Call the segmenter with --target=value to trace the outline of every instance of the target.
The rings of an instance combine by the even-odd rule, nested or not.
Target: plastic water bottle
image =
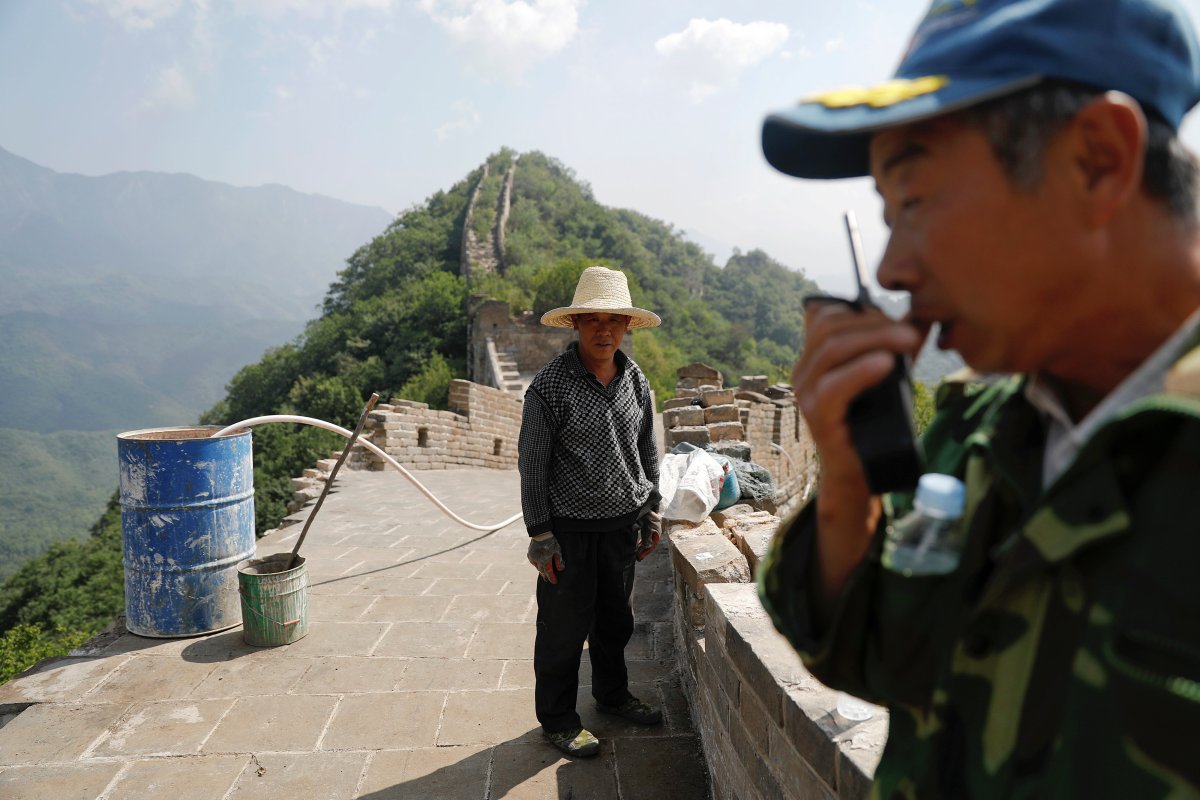
[[[963,514],[965,502],[965,487],[962,481],[953,476],[928,472],[920,477],[914,501],[914,510],[888,527],[881,563],[888,569],[906,576],[935,575],[950,573],[957,568],[964,543],[964,533],[959,523]]]

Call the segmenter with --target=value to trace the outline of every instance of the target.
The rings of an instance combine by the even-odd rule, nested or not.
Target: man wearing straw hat
[[[877,271],[881,286],[910,293],[911,309],[904,321],[831,303],[808,313],[806,347],[792,375],[796,396],[822,458],[819,498],[781,528],[758,574],[764,604],[815,675],[835,687],[888,705],[891,725],[871,796],[886,798],[1200,798],[1200,525],[1200,227],[1197,220],[1197,161],[1178,141],[1179,122],[1200,98],[1200,46],[1191,20],[1176,0],[936,0],[918,27],[894,80],[878,87],[826,93],[768,117],[761,134],[765,156],[781,172],[808,178],[873,176],[891,234]],[[923,573],[897,568],[888,555],[903,496],[872,496],[846,422],[848,404],[892,370],[898,353],[915,353],[935,326],[938,347],[956,350],[979,372],[1013,374],[986,384],[945,386],[924,442],[931,472],[955,474],[966,482],[965,512],[952,539],[956,556]]]
[[[587,640],[592,671],[592,693],[598,711],[649,726],[661,722],[661,712],[630,694],[624,652],[634,628],[630,603],[635,563],[655,549],[660,537],[657,447],[654,434],[654,412],[647,380],[635,362],[618,349],[627,330],[659,326],[659,316],[632,305],[625,274],[619,270],[594,265],[581,273],[571,306],[557,308],[541,316],[542,325],[578,330],[578,339],[537,373],[526,392],[519,442],[522,506],[529,537],[528,559],[537,569],[537,622],[534,657],[536,714],[546,738],[567,756],[590,757],[599,753],[599,740],[583,727],[576,709],[579,664]]]

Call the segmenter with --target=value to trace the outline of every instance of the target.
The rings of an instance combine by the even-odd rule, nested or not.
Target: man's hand
[[[536,567],[541,577],[552,584],[557,584],[557,577],[556,572],[564,570],[565,566],[560,545],[551,531],[531,538],[527,552],[527,557],[530,563]]]
[[[866,553],[881,513],[880,499],[872,496],[846,420],[849,405],[861,392],[883,380],[893,368],[896,354],[918,352],[926,333],[907,323],[893,321],[876,308],[856,309],[844,303],[830,302],[806,303],[806,346],[791,375],[798,405],[821,457],[821,481],[817,509],[818,530],[817,553],[821,579],[820,594],[828,604],[840,593],[851,573]]]
[[[661,536],[662,516],[658,512],[650,511],[640,520],[640,529],[637,544],[637,560],[640,561],[652,553],[659,543]]]

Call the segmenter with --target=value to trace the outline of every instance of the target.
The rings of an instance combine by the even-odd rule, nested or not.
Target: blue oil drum
[[[132,633],[152,637],[179,637],[196,635],[233,627],[241,622],[237,564],[255,554],[252,442],[249,430],[212,439],[217,427],[184,427],[129,431],[118,435],[118,449],[127,627]]]

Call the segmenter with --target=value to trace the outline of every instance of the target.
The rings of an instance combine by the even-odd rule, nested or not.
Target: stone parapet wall
[[[511,210],[511,203],[512,191],[517,163],[515,160],[509,167],[506,174],[500,199],[497,220],[493,231],[495,249],[499,262],[500,271],[503,272],[506,265],[505,252],[505,233]]]
[[[517,442],[520,428],[522,400],[511,393],[463,380],[453,380],[450,385],[449,410],[433,410],[423,403],[400,400],[379,407],[369,415],[363,435],[407,468],[424,469],[440,469],[470,467],[513,469],[517,466]],[[386,465],[376,454],[364,451],[359,465],[371,469],[383,469]]]
[[[471,274],[471,262],[472,252],[476,245],[475,239],[472,228],[472,223],[476,204],[484,181],[489,176],[489,168],[486,161],[482,168],[481,175],[472,190],[464,216],[462,237],[460,244],[460,274],[470,282]]]
[[[773,402],[761,402],[739,398],[738,403],[741,410],[746,442],[750,445],[753,461],[765,467],[776,481],[779,508],[805,503],[814,489],[817,466],[816,452],[805,422],[794,405],[783,405]]]
[[[697,523],[670,523],[666,532],[675,574],[675,637],[686,691],[712,777],[714,800],[823,800],[867,798],[871,778],[887,737],[887,713],[879,708],[871,719],[856,724],[836,714],[837,694],[811,676],[787,641],[775,630],[760,603],[751,577],[780,521],[774,516],[740,504]]]
[[[735,442],[744,442],[748,447],[748,460],[758,464],[769,472],[775,485],[774,511],[804,503],[814,490],[817,465],[814,446],[803,418],[798,413],[790,387],[780,384],[768,385],[766,376],[742,376],[738,388],[724,388],[721,372],[702,363],[694,363],[678,369],[675,396],[665,402],[663,416],[665,448],[669,450],[683,442],[702,448],[711,445],[726,446]]]

